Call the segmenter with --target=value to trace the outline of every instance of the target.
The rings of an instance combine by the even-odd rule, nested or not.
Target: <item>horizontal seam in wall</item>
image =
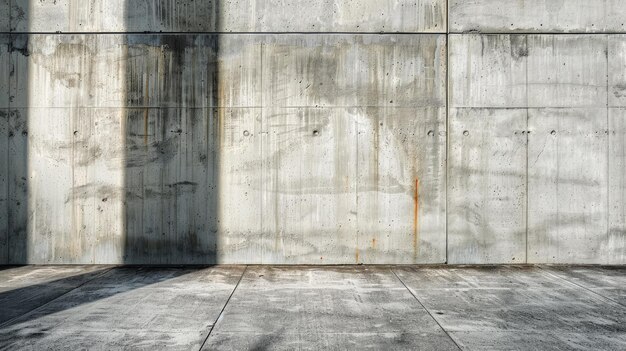
[[[514,31],[506,32],[508,31],[498,32],[469,31],[462,31],[460,32],[450,32],[449,35],[626,35],[626,32],[536,32],[528,31],[524,32]]]
[[[119,32],[113,32],[85,31],[81,32],[61,31],[40,31],[18,32],[0,32],[0,34],[8,35],[9,34],[43,34],[50,35],[59,34],[63,35],[90,34],[115,35],[140,35],[144,34],[151,35],[197,35],[202,34],[225,35],[231,34],[236,35],[279,35],[283,34],[288,35],[446,35],[446,32],[209,32],[173,32],[159,31]]]

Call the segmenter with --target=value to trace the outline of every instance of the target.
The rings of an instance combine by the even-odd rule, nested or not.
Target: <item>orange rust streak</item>
[[[417,178],[415,179],[414,198],[414,211],[413,236],[413,240],[414,256],[417,256],[418,245],[419,227],[419,179]]]

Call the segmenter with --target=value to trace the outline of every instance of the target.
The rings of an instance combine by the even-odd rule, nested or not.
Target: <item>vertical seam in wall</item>
[[[444,207],[445,215],[445,263],[448,264],[449,258],[448,250],[449,244],[449,225],[448,221],[449,213],[448,209],[449,195],[448,183],[449,171],[449,138],[450,133],[449,126],[449,111],[450,107],[449,94],[449,90],[450,86],[449,81],[450,77],[449,72],[450,71],[449,58],[450,21],[449,0],[446,0],[446,45],[445,66],[446,70],[445,87],[445,101],[446,105],[445,110],[445,183],[445,203]]]
[[[610,35],[606,34],[606,39],[606,112],[606,141],[607,145],[606,156],[607,161],[606,166],[607,166],[606,173],[607,177],[606,194],[606,220],[607,224],[606,231],[606,242],[610,241],[610,235],[611,231],[610,226],[610,190],[611,192],[610,183],[610,147],[611,149],[610,138],[611,133],[610,126],[610,117],[609,94],[609,65]],[[611,253],[605,257],[605,263],[610,263],[611,259]]]
[[[10,167],[10,140],[9,135],[11,128],[11,76],[12,78],[11,71],[15,72],[15,68],[13,65],[13,42],[14,38],[13,34],[9,32],[8,52],[9,62],[8,90],[7,94],[8,100],[7,104],[8,108],[6,117],[7,121],[6,163],[7,170],[6,171],[6,207],[5,211],[6,219],[6,263],[11,264],[12,262],[10,254],[12,254],[10,248],[12,228],[10,217],[10,211],[9,210],[11,202],[11,171],[12,167]],[[11,7],[9,4],[9,31],[11,31]]]
[[[529,95],[528,89],[529,85],[528,76],[528,68],[529,64],[528,59],[529,55],[525,56],[526,74],[525,80],[526,82],[526,132],[526,163],[525,196],[526,200],[525,217],[525,257],[524,262],[528,264],[528,251],[529,229],[529,162],[528,163],[529,155],[530,136],[529,119]],[[526,51],[528,54],[530,50],[528,40],[528,35],[525,36]]]
[[[263,59],[264,51],[264,42],[262,40],[260,46],[260,83],[261,87],[260,106],[261,104],[260,112],[261,116],[260,121],[260,131],[256,134],[260,136],[260,150],[261,160],[265,160],[264,153],[264,133],[264,112],[265,108],[264,101],[264,94],[265,96],[264,85]],[[264,209],[265,195],[267,190],[264,179],[265,179],[266,169],[267,164],[273,161],[270,160],[266,161],[261,161],[261,171],[262,175],[260,187],[263,193],[260,197],[260,211],[261,209],[260,224],[261,238],[265,236]],[[261,251],[261,263],[264,263],[263,251]],[[275,231],[277,228],[279,223],[274,223]],[[277,191],[273,196],[278,196]],[[248,262],[250,262],[251,257],[248,257]],[[253,126],[257,125],[253,122]],[[266,139],[269,139],[269,135]]]
[[[10,128],[11,114],[11,75],[10,71],[14,70],[12,54],[13,39],[12,28],[12,1],[9,1],[9,41],[7,49],[8,49],[9,65],[9,74],[7,83],[8,89],[7,95],[8,99],[8,108],[6,117],[7,119],[7,133],[6,152],[7,156],[6,163],[6,200],[5,212],[6,218],[6,263],[11,264],[10,250],[11,234],[9,212],[11,188],[10,186],[11,182],[11,167],[9,166],[10,158],[10,138],[8,137],[11,127]]]

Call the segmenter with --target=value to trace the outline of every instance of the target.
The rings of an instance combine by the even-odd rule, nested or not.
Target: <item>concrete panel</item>
[[[607,107],[607,54],[607,35],[529,35],[528,40],[528,107]]]
[[[220,262],[285,263],[430,262],[443,262],[445,258],[445,234],[444,111],[439,109],[357,108],[269,108],[263,110],[262,124],[257,113],[229,118],[224,130],[223,166],[221,184],[223,239],[220,243]],[[416,178],[421,186],[419,204],[415,204]]]
[[[287,263],[428,262],[441,262],[445,261],[444,181],[444,111],[439,109],[355,108],[267,108],[260,112],[229,115],[224,130],[224,146],[221,186],[223,238],[220,242],[220,262]],[[422,195],[417,206],[415,202],[415,177],[421,178]],[[415,231],[416,217],[420,222],[420,232]],[[416,244],[407,247],[407,240]]]
[[[217,169],[219,160],[217,152],[217,122],[213,109],[183,109],[164,108],[160,109],[129,109],[126,116],[125,167],[126,206],[125,231],[125,262],[162,264],[181,263],[214,263],[218,228],[217,197]]]
[[[10,101],[10,83],[12,47],[11,46],[11,39],[10,35],[6,34],[0,34],[0,104],[0,108],[8,108]]]
[[[608,55],[609,65],[608,69],[610,74],[608,76],[609,88],[608,92],[609,104],[610,107],[626,107],[626,35],[612,35],[608,37]]]
[[[526,132],[526,109],[461,109],[451,108],[449,118],[448,211],[448,263],[523,263],[526,259]]]
[[[262,155],[268,134],[267,130],[263,125],[263,108],[227,108],[218,110],[220,166],[217,170],[218,185],[216,189],[219,201],[217,205],[221,223],[217,248],[218,262],[252,262],[261,263],[263,259],[264,236],[262,228],[268,226],[265,222],[273,223],[269,216],[264,213],[264,175],[265,169]]]
[[[123,243],[123,203],[124,199],[123,146],[120,134],[122,119],[117,111],[105,111],[94,109],[60,109],[35,108],[14,110],[12,130],[14,134],[10,151],[16,164],[12,169],[11,196],[13,215],[10,210],[10,246],[13,263],[121,263]]]
[[[609,134],[608,139],[609,143],[608,168],[609,175],[608,182],[608,239],[602,249],[603,254],[607,258],[607,262],[613,264],[626,264],[626,109],[620,108],[621,109],[613,108],[609,110]]]
[[[153,1],[101,0],[85,2],[78,0],[46,0],[42,1],[12,0],[14,4],[11,19],[14,30],[20,32],[210,32],[218,31],[223,32],[446,32],[446,0],[419,0],[415,1],[399,0],[367,0],[311,2],[301,0],[205,1],[186,0],[182,1],[166,0]]]
[[[527,103],[527,60],[528,52],[525,36],[517,35],[449,35],[449,102],[451,107],[525,107]]]
[[[8,229],[9,185],[9,149],[8,145],[9,141],[9,98],[10,46],[10,39],[8,35],[0,35],[0,135],[0,264],[4,264],[8,263]],[[5,9],[3,4],[0,0],[0,15]]]
[[[311,106],[363,107],[367,106],[388,107],[416,107],[445,106],[446,72],[446,39],[444,35],[313,35],[307,36],[273,35],[263,37],[263,101],[266,106],[294,107]]]
[[[603,108],[593,109],[529,109],[529,127],[532,132],[529,136],[528,169],[528,261],[547,263],[608,263],[611,243],[607,242],[607,223],[608,217],[607,200],[607,157],[607,110]]]
[[[0,32],[4,33],[8,33],[10,30],[10,12],[11,14],[10,4],[11,0],[0,0]]]
[[[88,107],[123,107],[126,91],[125,80],[120,78],[126,76],[126,64],[125,38],[121,35],[13,35],[12,68],[13,72],[11,84],[12,108],[54,107],[73,108]]]
[[[8,264],[9,249],[8,245],[9,237],[9,221],[8,217],[9,205],[9,109],[0,108],[0,264]]]
[[[255,243],[260,246],[263,262],[314,263],[355,263],[356,239],[356,193],[355,184],[357,165],[356,143],[357,123],[355,113],[345,109],[300,108],[287,109],[267,108],[262,111],[263,118],[254,138],[261,147],[250,161],[225,170],[224,179],[237,179],[244,175],[253,188],[253,201],[234,202],[238,215],[224,221],[233,222],[249,217],[248,212],[259,215],[262,238]],[[234,155],[225,159],[225,164],[240,163]],[[245,261],[255,260],[254,254]]]
[[[450,32],[473,32],[500,33],[523,32],[552,33],[565,33],[570,32],[579,33],[626,32],[624,19],[626,15],[626,9],[620,0],[475,0],[471,1],[463,0],[450,0],[449,6],[450,16]]]
[[[220,38],[215,35],[98,35],[91,34],[52,35],[16,35],[13,49],[15,76],[12,83],[13,107],[165,107],[260,106],[261,100],[261,46],[265,37],[247,35],[231,35]],[[28,84],[34,80],[39,84]]]
[[[358,263],[445,263],[446,230],[445,225],[445,141],[445,109],[432,107],[415,109],[367,109],[356,115],[358,132],[357,147],[357,219],[359,258]]]
[[[8,143],[8,216],[8,251],[10,264],[22,264],[27,262],[28,258],[26,252],[27,229],[29,226],[29,212],[28,189],[29,185],[28,164],[28,135],[29,131],[25,111],[10,109],[8,119],[9,134]]]
[[[261,55],[263,43],[267,40],[268,36],[250,35],[131,35],[127,37],[128,48],[126,68],[127,83],[125,100],[126,106],[141,107],[261,107],[262,89],[262,74],[263,61]]]
[[[263,99],[262,116],[254,109],[227,117],[224,132],[223,170],[220,184],[224,240],[220,242],[220,262],[304,263],[411,262],[443,262],[445,243],[443,213],[445,192],[443,166],[444,151],[443,104],[445,97],[445,68],[442,61],[445,56],[443,37],[361,36],[314,36],[305,40],[294,37],[263,36],[263,91],[267,92]],[[380,87],[371,83],[381,80],[381,74],[383,82],[404,80],[403,86],[417,97],[412,100],[401,89]],[[415,204],[415,177],[421,178],[424,192],[419,204]],[[423,234],[419,239],[415,227],[419,220]],[[384,57],[388,57],[396,67],[386,67]],[[407,248],[403,238],[416,242]],[[362,255],[362,250],[368,251],[366,260]],[[367,241],[358,240],[361,232]]]

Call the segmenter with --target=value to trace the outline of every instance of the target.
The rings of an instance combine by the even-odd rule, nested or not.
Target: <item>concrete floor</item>
[[[328,267],[226,266],[168,268],[91,266],[24,266],[20,267],[0,267],[0,350],[33,349],[179,349],[183,350],[348,349],[473,350],[498,349],[595,349],[626,350],[626,268],[596,267],[514,266],[482,267],[350,266]]]

